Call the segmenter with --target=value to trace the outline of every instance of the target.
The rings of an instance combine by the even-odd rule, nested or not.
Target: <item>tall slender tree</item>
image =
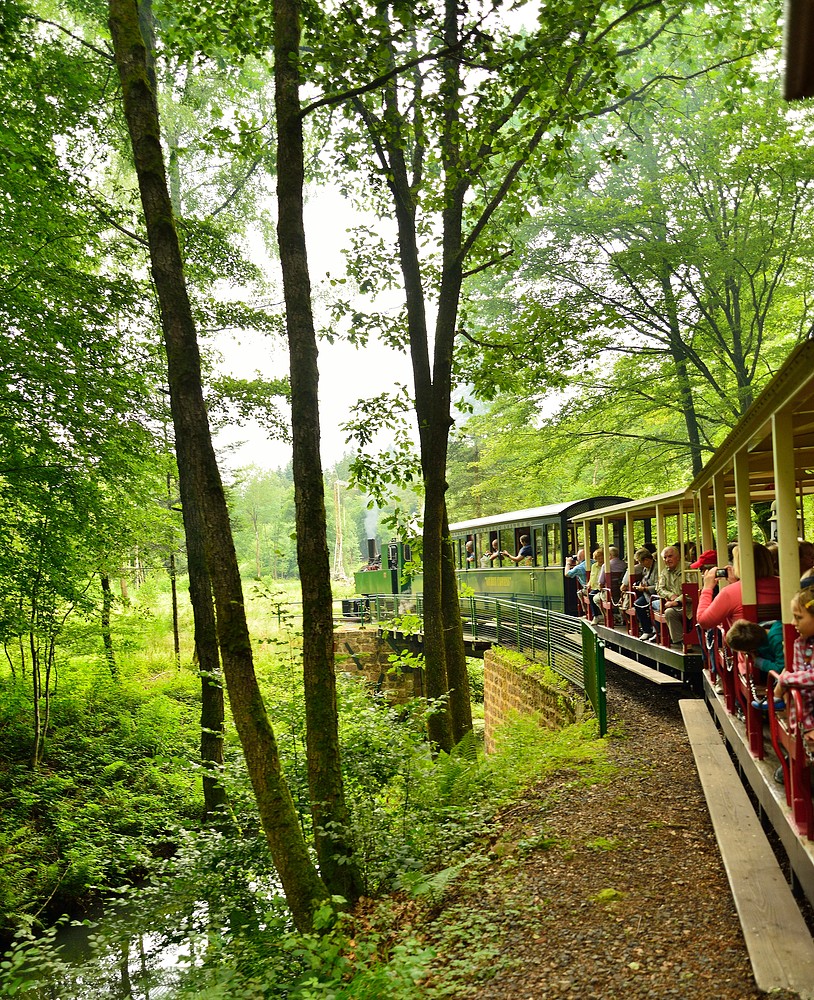
[[[199,350],[164,166],[154,77],[149,72],[147,54],[135,0],[109,0],[109,21],[116,64],[121,82],[124,112],[133,152],[148,239],[153,278],[160,304],[166,351],[182,505],[186,521],[193,509],[203,522],[206,560],[215,598],[219,644],[233,716],[241,740],[264,829],[295,922],[301,929],[310,929],[315,908],[329,896],[310,859],[293,802],[283,776],[274,735],[256,679],[240,579],[230,528],[228,510],[212,443],[203,394]]]
[[[399,264],[405,292],[406,330],[401,342],[411,357],[425,496],[423,529],[424,641],[428,693],[434,697],[449,696],[453,710],[432,715],[431,738],[444,749],[467,728],[468,693],[455,576],[446,530],[445,475],[455,373],[453,358],[466,279],[500,261],[512,248],[506,227],[526,215],[533,194],[519,182],[534,176],[542,188],[552,189],[582,123],[641,97],[655,81],[650,77],[633,90],[625,79],[625,67],[680,17],[685,4],[637,0],[622,7],[598,0],[541,5],[531,30],[513,31],[499,18],[500,3],[445,0],[420,4],[388,3],[340,5],[328,14],[314,14],[312,64],[325,93],[305,110],[341,106],[347,122],[335,156],[340,163],[363,162],[376,183],[365,176],[365,190],[376,210],[397,220]],[[369,255],[361,254],[353,267],[358,274],[379,265],[383,257],[377,245]],[[670,74],[672,64],[653,75]]]
[[[332,597],[320,445],[318,352],[311,305],[311,291],[303,220],[304,148],[299,90],[301,30],[299,0],[274,0],[274,29],[275,102],[277,115],[278,239],[283,275],[290,360],[293,454],[298,559],[303,605],[303,653],[309,786],[316,844],[322,877],[333,892],[355,902],[362,890],[361,878],[352,857],[348,811],[345,802],[340,759],[333,643]]]

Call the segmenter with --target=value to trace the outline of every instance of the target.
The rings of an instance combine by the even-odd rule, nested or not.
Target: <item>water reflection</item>
[[[12,953],[12,972],[6,970],[0,978],[0,996],[12,994],[30,1000],[161,1000],[175,995],[192,969],[206,962],[211,941],[232,939],[248,928],[262,929],[265,912],[279,904],[278,886],[272,879],[253,880],[248,897],[244,892],[237,910],[233,898],[225,908],[199,899],[182,910],[173,911],[165,905],[154,909],[154,893],[146,893],[146,908],[137,897],[127,902],[114,903],[97,922],[64,921],[38,939],[19,943]]]

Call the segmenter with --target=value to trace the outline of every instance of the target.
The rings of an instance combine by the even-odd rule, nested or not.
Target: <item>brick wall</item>
[[[484,653],[484,739],[486,752],[490,752],[494,747],[494,731],[514,712],[525,714],[538,713],[542,725],[554,729],[580,720],[585,710],[585,698],[582,692],[573,689],[558,678],[552,679],[539,662],[528,660],[515,653],[506,653],[498,649],[490,649]]]
[[[334,646],[336,670],[362,680],[373,690],[380,691],[392,704],[402,704],[414,697],[424,695],[423,674],[421,668],[406,666],[394,671],[389,658],[397,651],[386,639],[378,637],[376,626],[348,625],[334,631]]]

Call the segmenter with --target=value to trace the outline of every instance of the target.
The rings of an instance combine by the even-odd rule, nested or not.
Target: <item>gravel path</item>
[[[762,996],[757,990],[678,706],[686,690],[654,687],[609,666],[609,687],[610,754],[619,772],[613,782],[586,788],[567,774],[533,792],[501,818],[495,841],[495,855],[478,886],[446,904],[434,922],[436,931],[468,910],[477,912],[472,935],[442,943],[434,984],[461,978],[459,971],[479,948],[486,958],[468,986],[453,995],[493,1000],[571,998],[603,1000],[676,997],[697,1000],[745,1000]],[[791,998],[793,993],[775,993],[774,998]]]

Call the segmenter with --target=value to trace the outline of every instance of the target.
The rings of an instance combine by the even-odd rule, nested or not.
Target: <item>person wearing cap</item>
[[[717,566],[718,558],[716,550],[705,550],[698,559],[690,564],[690,568],[695,570],[704,569]]]

